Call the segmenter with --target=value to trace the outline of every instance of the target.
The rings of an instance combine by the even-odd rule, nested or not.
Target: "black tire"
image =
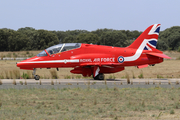
[[[40,78],[40,76],[39,75],[35,75],[34,79],[37,80],[41,79]]]
[[[94,80],[104,80],[104,74],[103,73],[99,73],[95,78],[94,76]]]

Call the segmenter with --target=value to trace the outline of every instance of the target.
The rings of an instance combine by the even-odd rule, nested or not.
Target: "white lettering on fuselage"
[[[100,62],[100,58],[94,58],[93,62]]]
[[[115,62],[115,58],[113,57],[109,58],[101,58],[87,59],[80,59],[80,62]]]
[[[116,58],[101,58],[101,62],[115,62],[114,59]]]
[[[80,59],[80,62],[92,62],[91,59]]]

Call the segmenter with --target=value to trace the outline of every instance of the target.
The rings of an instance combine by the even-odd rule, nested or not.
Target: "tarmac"
[[[157,87],[166,88],[180,88],[180,79],[178,78],[175,78],[171,79],[130,79],[130,83],[128,85],[127,80],[128,79],[112,79],[102,80],[84,79],[41,79],[37,81],[33,79],[3,79],[1,80],[2,84],[1,86],[0,84],[0,89],[35,89],[33,88],[42,89],[55,89],[74,88],[82,88],[84,89],[89,88],[93,88],[97,89],[102,88],[142,88],[153,88]]]

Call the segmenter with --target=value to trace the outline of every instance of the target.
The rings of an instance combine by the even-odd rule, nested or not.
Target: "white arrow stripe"
[[[132,56],[128,57],[124,57],[124,61],[126,62],[127,61],[133,61],[138,59],[142,53],[142,52],[144,48],[147,43],[147,40],[145,38],[144,40],[140,46],[137,50],[135,54]]]
[[[22,63],[62,63],[67,62],[65,63],[69,62],[74,63],[78,63],[79,61],[79,59],[75,59],[73,60],[59,60],[45,61],[39,61],[25,62],[19,62]]]
[[[129,57],[124,57],[124,61],[126,62],[127,61],[134,61],[138,59],[142,53],[144,49],[145,45],[147,48],[148,46],[146,46],[149,41],[153,40],[157,40],[154,38],[152,39],[144,39],[140,46],[139,47],[134,55]],[[150,50],[151,50],[151,49],[150,48]]]

